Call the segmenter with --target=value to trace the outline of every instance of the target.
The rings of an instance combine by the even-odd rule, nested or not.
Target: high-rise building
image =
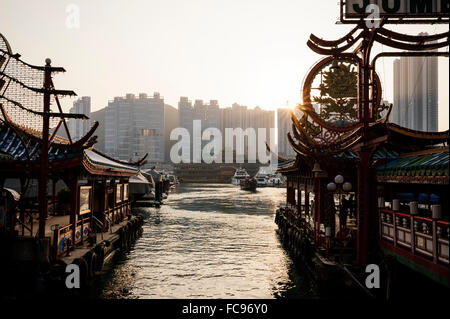
[[[69,119],[68,126],[71,137],[73,141],[77,140],[84,136],[88,131],[90,129],[91,121],[87,120],[73,119]],[[76,114],[84,114],[88,117],[90,117],[91,107],[91,99],[89,96],[85,96],[73,102],[73,107],[69,109],[69,113]]]
[[[234,102],[231,107],[222,109],[222,119],[223,135],[225,138],[225,129],[230,128],[235,129],[240,128],[244,131],[248,128],[254,129],[257,138],[265,138],[266,143],[270,144],[270,129],[273,129],[275,124],[275,112],[264,110],[257,106],[253,109],[250,109],[246,106],[242,106]],[[236,154],[246,157],[248,156],[248,146],[249,146],[247,138],[244,139],[244,154]],[[265,130],[265,136],[258,136],[260,128]],[[229,152],[226,148],[224,143],[224,150]]]
[[[187,97],[180,97],[180,100],[178,104],[179,118],[179,126],[186,129],[190,135],[190,161],[201,162],[201,158],[193,158],[194,144],[200,146],[201,148],[209,142],[207,141],[202,141],[202,135],[205,129],[214,128],[221,130],[222,126],[221,111],[217,100],[210,100],[209,104],[205,104],[203,100],[199,99],[195,100],[194,105],[192,103]],[[200,125],[201,131],[198,132],[194,132],[193,120],[201,120]],[[201,157],[201,153],[196,152],[196,155]]]
[[[288,108],[278,108],[277,111],[278,148],[278,154],[284,157],[295,157],[295,152],[289,142],[287,138],[287,134],[292,131],[292,123],[290,109]]]
[[[178,110],[174,107],[170,106],[172,105],[165,104],[164,116],[165,120],[164,128],[165,150],[165,159],[166,163],[170,163],[170,151],[172,147],[172,146],[177,142],[175,141],[170,140],[170,135],[173,129],[177,128],[179,125],[179,117]]]
[[[225,138],[226,137],[225,130],[227,128],[235,129],[240,128],[244,131],[248,128],[253,128],[258,135],[258,128],[266,128],[266,140],[269,144],[270,138],[270,128],[274,128],[275,119],[275,115],[274,111],[267,111],[257,107],[254,109],[248,109],[247,106],[242,106],[236,103],[227,108],[220,108],[217,100],[210,100],[208,105],[202,100],[195,100],[194,104],[186,97],[181,97],[178,104],[179,118],[179,126],[188,130],[191,138],[190,143],[190,160],[194,162],[193,155],[193,144],[199,145],[203,148],[210,141],[200,141],[204,131],[211,128],[215,128],[220,130],[222,134],[222,149],[226,151]],[[201,130],[200,134],[193,132],[193,120],[201,120]],[[248,153],[248,142],[245,138],[244,145],[244,158]],[[199,157],[194,160],[199,163]]]
[[[128,94],[124,97],[115,97],[113,101],[109,101],[105,115],[105,153],[121,160],[135,160],[143,156],[148,152],[147,162],[146,166],[164,162],[165,158],[164,122],[164,100],[158,93],[154,93],[153,97],[148,97],[147,94],[142,93],[137,97],[133,94]]]
[[[438,62],[437,57],[403,57],[395,60],[393,66],[394,70],[394,106],[390,118],[391,121],[402,126],[415,130],[424,131],[438,131]],[[426,33],[422,33],[418,35],[426,35]]]
[[[97,121],[100,124],[95,132],[96,137],[97,135],[97,142],[95,145],[95,149],[104,153],[105,153],[105,112],[106,108],[105,108],[90,113],[90,120],[93,122]]]

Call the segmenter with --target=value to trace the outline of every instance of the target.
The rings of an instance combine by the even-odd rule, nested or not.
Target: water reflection
[[[104,298],[311,298],[318,297],[317,289],[302,269],[297,269],[288,255],[281,246],[274,221],[274,213],[277,205],[285,199],[285,188],[263,188],[254,193],[245,192],[231,185],[191,184],[181,184],[160,209],[150,208],[142,209],[147,216],[143,229],[143,234],[131,250],[120,258],[117,267],[107,269],[101,279],[102,283],[94,295]]]

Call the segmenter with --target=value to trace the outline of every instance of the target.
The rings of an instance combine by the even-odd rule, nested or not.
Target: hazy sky
[[[335,24],[339,15],[338,0],[126,0],[76,0],[72,1],[52,0],[0,0],[0,31],[9,41],[14,52],[20,53],[24,61],[34,64],[44,64],[45,58],[50,57],[54,66],[64,66],[67,74],[57,76],[54,80],[56,87],[62,89],[73,89],[80,96],[87,95],[92,97],[92,110],[104,108],[114,96],[144,92],[150,94],[156,91],[161,93],[166,103],[176,107],[180,96],[187,96],[191,99],[218,100],[221,107],[229,106],[234,102],[252,107],[257,105],[265,109],[273,109],[286,106],[286,100],[292,106],[300,101],[301,83],[309,68],[321,57],[310,50],[305,44],[311,32],[325,39],[338,39],[354,26]],[[439,65],[439,123],[440,129],[448,129],[449,106],[448,101],[448,59],[442,58]],[[377,62],[377,70],[384,85],[384,98],[392,102],[392,59],[384,59]],[[389,28],[413,34],[423,31],[430,33],[448,31],[448,26],[393,26]],[[80,28],[68,28],[66,7],[74,3],[80,10]],[[63,99],[65,111],[71,106],[72,99]]]

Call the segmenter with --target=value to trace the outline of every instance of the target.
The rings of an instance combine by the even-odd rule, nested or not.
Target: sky
[[[102,109],[116,96],[123,96],[127,93],[160,93],[166,103],[176,107],[180,96],[186,96],[191,99],[218,100],[221,107],[230,106],[235,102],[252,108],[256,106],[270,110],[287,106],[292,107],[299,103],[302,81],[313,64],[323,58],[305,46],[311,32],[321,38],[333,40],[344,36],[354,25],[335,24],[339,17],[338,0],[140,0],[38,0],[1,0],[0,5],[0,31],[10,42],[13,52],[22,54],[21,59],[32,64],[43,65],[46,57],[51,58],[53,66],[63,66],[68,72],[53,79],[57,89],[72,89],[80,96],[92,96],[92,111]],[[449,107],[448,97],[449,67],[447,58],[439,58],[439,130],[448,129]],[[392,101],[392,59],[381,59],[377,64],[377,70],[383,85],[383,99]],[[409,25],[389,25],[389,29],[410,34],[416,34],[424,31],[431,33],[448,31],[448,25],[427,26]],[[74,12],[72,4],[79,8],[79,25],[74,24],[71,18]],[[73,100],[66,98],[62,100],[65,111],[70,108]],[[379,46],[374,49],[374,54],[385,48]]]

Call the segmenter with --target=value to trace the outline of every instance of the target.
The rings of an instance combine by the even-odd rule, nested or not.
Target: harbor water
[[[258,188],[256,193],[247,192],[233,185],[217,184],[180,184],[169,196],[162,208],[140,208],[146,217],[143,227],[143,234],[136,242],[132,249],[119,257],[115,267],[108,267],[99,278],[93,293],[95,297],[106,298],[320,298],[317,288],[306,271],[295,264],[282,246],[277,233],[274,219],[276,207],[285,200],[285,188]]]

